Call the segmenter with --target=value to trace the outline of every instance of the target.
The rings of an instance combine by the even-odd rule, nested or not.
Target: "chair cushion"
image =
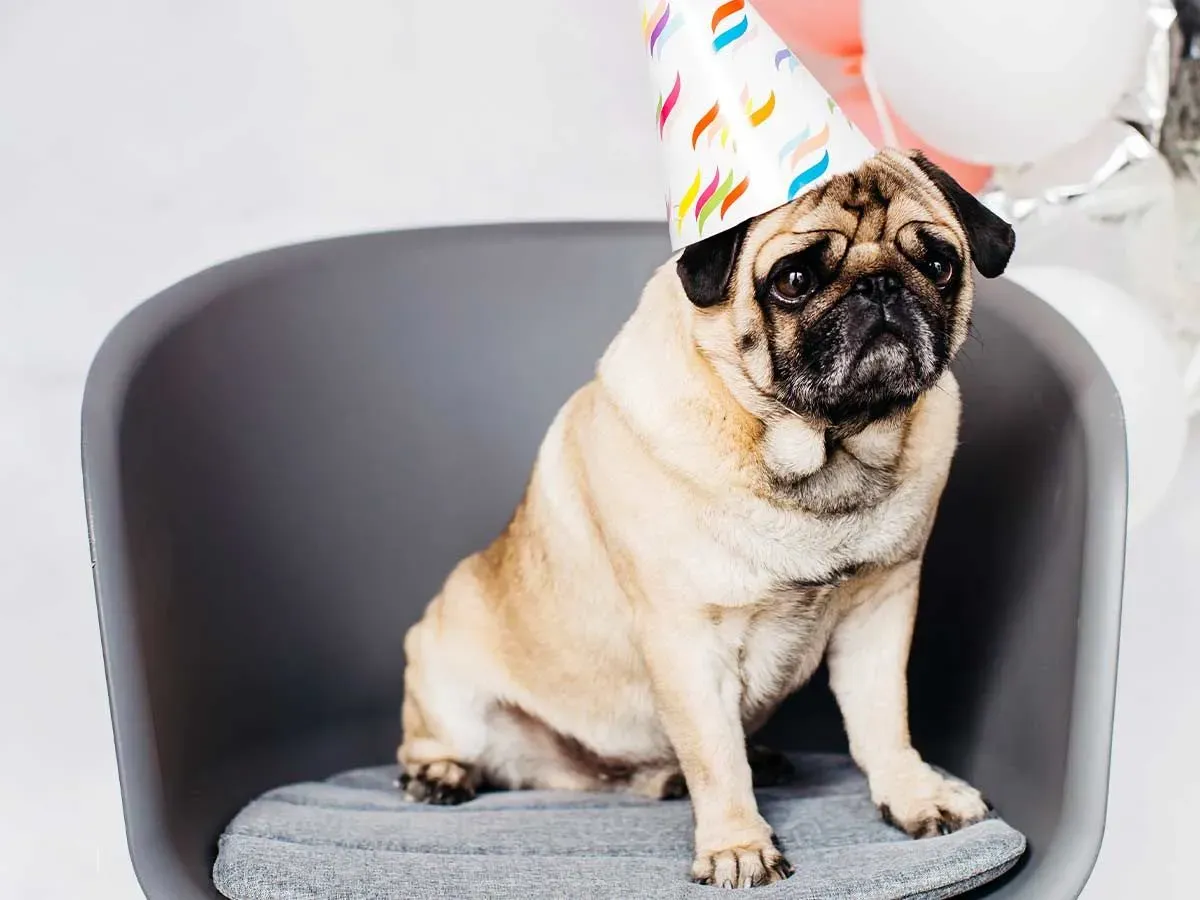
[[[692,824],[689,801],[652,801],[630,796],[531,791],[486,793],[459,807],[433,807],[406,802],[394,786],[395,766],[351,771],[319,783],[305,783],[274,789],[245,807],[222,835],[212,878],[220,892],[233,900],[435,898],[614,898],[712,898],[718,889],[689,883]],[[799,774],[794,784],[758,791],[761,812],[770,821],[797,873],[787,881],[755,890],[755,900],[837,900],[907,900],[951,897],[998,877],[1015,864],[1025,850],[1025,837],[996,817],[950,835],[913,841],[882,822],[869,797],[866,781],[849,759],[837,755],[794,756]]]

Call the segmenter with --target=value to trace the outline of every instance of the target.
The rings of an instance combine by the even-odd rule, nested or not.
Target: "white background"
[[[90,579],[78,460],[78,409],[87,364],[104,334],[136,302],[205,265],[264,247],[317,236],[414,224],[521,219],[660,218],[662,189],[634,0],[526,0],[519,4],[465,0],[105,0],[0,0],[0,896],[22,899],[140,897],[126,854]],[[1182,870],[1199,836],[1193,750],[1200,728],[1194,691],[1200,669],[1194,644],[1200,609],[1173,573],[1200,578],[1200,448],[1194,440],[1186,477],[1166,510],[1139,535],[1132,554],[1110,831],[1090,898],[1185,897]]]

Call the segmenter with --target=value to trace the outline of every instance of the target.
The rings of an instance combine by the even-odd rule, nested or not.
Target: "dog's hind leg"
[[[479,767],[459,759],[453,747],[429,733],[414,697],[406,696],[403,709],[404,740],[396,754],[401,768],[398,784],[409,800],[437,805],[456,805],[473,799],[481,781]]]
[[[431,614],[411,628],[405,640],[406,659],[405,692],[402,710],[403,740],[396,753],[401,772],[397,783],[411,801],[443,805],[459,804],[473,799],[482,781],[480,762],[488,741],[487,710],[493,701],[492,697],[473,686],[470,667],[455,662],[453,642],[443,641],[435,610],[443,598],[438,598],[431,607]]]

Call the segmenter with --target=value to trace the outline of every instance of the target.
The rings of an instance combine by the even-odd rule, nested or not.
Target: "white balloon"
[[[1145,0],[864,0],[862,14],[866,64],[897,115],[931,146],[972,163],[1018,164],[1039,159],[1080,139],[1114,109],[1146,50]]]
[[[1087,339],[1109,372],[1123,404],[1127,435],[1129,472],[1129,519],[1131,527],[1144,519],[1163,499],[1181,463],[1187,438],[1187,404],[1183,379],[1174,352],[1154,319],[1136,300],[1117,287],[1084,271],[1056,266],[1011,267],[1006,276],[1055,308]]]

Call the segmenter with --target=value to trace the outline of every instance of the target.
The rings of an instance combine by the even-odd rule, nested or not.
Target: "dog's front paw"
[[[792,866],[774,844],[770,840],[742,844],[710,852],[698,852],[692,868],[693,879],[696,883],[726,888],[739,888],[754,887],[779,882],[791,876],[793,872]]]
[[[877,795],[877,804],[885,821],[916,839],[948,834],[986,818],[990,808],[979,792],[966,783],[941,775],[924,763],[918,763],[891,780]]]
[[[476,792],[476,777],[472,769],[453,761],[440,761],[429,764],[413,766],[401,774],[397,782],[408,800],[434,805],[457,805],[474,799]]]

